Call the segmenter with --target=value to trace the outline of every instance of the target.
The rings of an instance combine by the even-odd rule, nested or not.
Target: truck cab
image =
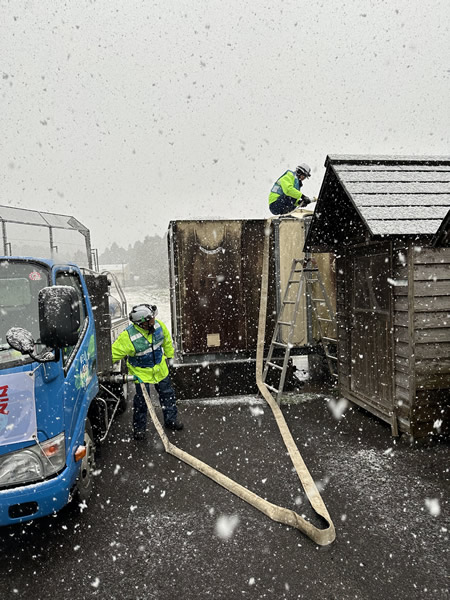
[[[127,324],[125,300],[116,310],[114,328],[108,302],[110,280],[107,275],[82,270],[72,263],[61,264],[53,260],[4,256],[0,258],[0,526],[36,518],[56,512],[76,494],[81,502],[88,499],[92,491],[95,462],[95,442],[105,438],[114,417],[125,402],[119,373],[114,376],[111,360],[111,333],[118,334]]]

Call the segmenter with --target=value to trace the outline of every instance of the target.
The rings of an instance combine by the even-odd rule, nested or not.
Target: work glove
[[[311,199],[308,197],[306,195],[302,194],[299,205],[301,207],[303,207],[311,203]]]
[[[173,358],[169,358],[171,359],[167,359],[167,364],[169,372],[169,376],[172,377],[173,377],[175,369],[174,368],[174,363]]]

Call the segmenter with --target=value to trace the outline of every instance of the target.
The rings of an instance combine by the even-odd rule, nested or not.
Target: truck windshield
[[[6,333],[12,327],[21,327],[32,333],[34,340],[38,343],[40,334],[39,327],[38,294],[41,289],[49,285],[49,271],[45,266],[31,262],[8,260],[1,260],[0,265],[0,368],[4,368],[12,362],[25,359],[20,353],[10,348],[6,340]]]

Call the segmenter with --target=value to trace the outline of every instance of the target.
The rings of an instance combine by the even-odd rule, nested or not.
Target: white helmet
[[[296,172],[297,176],[303,175],[308,178],[311,176],[311,170],[309,166],[305,163],[301,163],[298,167],[297,165]]]
[[[157,315],[158,311],[156,305],[140,304],[133,307],[129,315],[129,320],[138,325],[147,321],[153,318]]]

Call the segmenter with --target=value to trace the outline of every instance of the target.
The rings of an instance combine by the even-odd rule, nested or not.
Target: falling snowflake
[[[220,538],[226,540],[232,537],[235,530],[239,523],[239,515],[221,515],[217,520],[215,526],[215,534]]]
[[[348,406],[348,402],[345,398],[341,398],[337,403],[334,399],[328,399],[328,406],[333,416],[336,420],[340,420]]]
[[[439,499],[435,498],[425,498],[425,505],[427,508],[431,516],[435,517],[439,516],[441,511],[440,506]]]
[[[443,422],[442,419],[437,419],[433,424],[433,428],[439,431],[441,427]]]
[[[322,480],[315,481],[316,486],[319,492],[319,493],[323,492],[329,482],[329,477],[325,476]]]
[[[256,417],[260,416],[264,414],[264,411],[262,407],[258,406],[250,406],[249,409],[252,416]]]

